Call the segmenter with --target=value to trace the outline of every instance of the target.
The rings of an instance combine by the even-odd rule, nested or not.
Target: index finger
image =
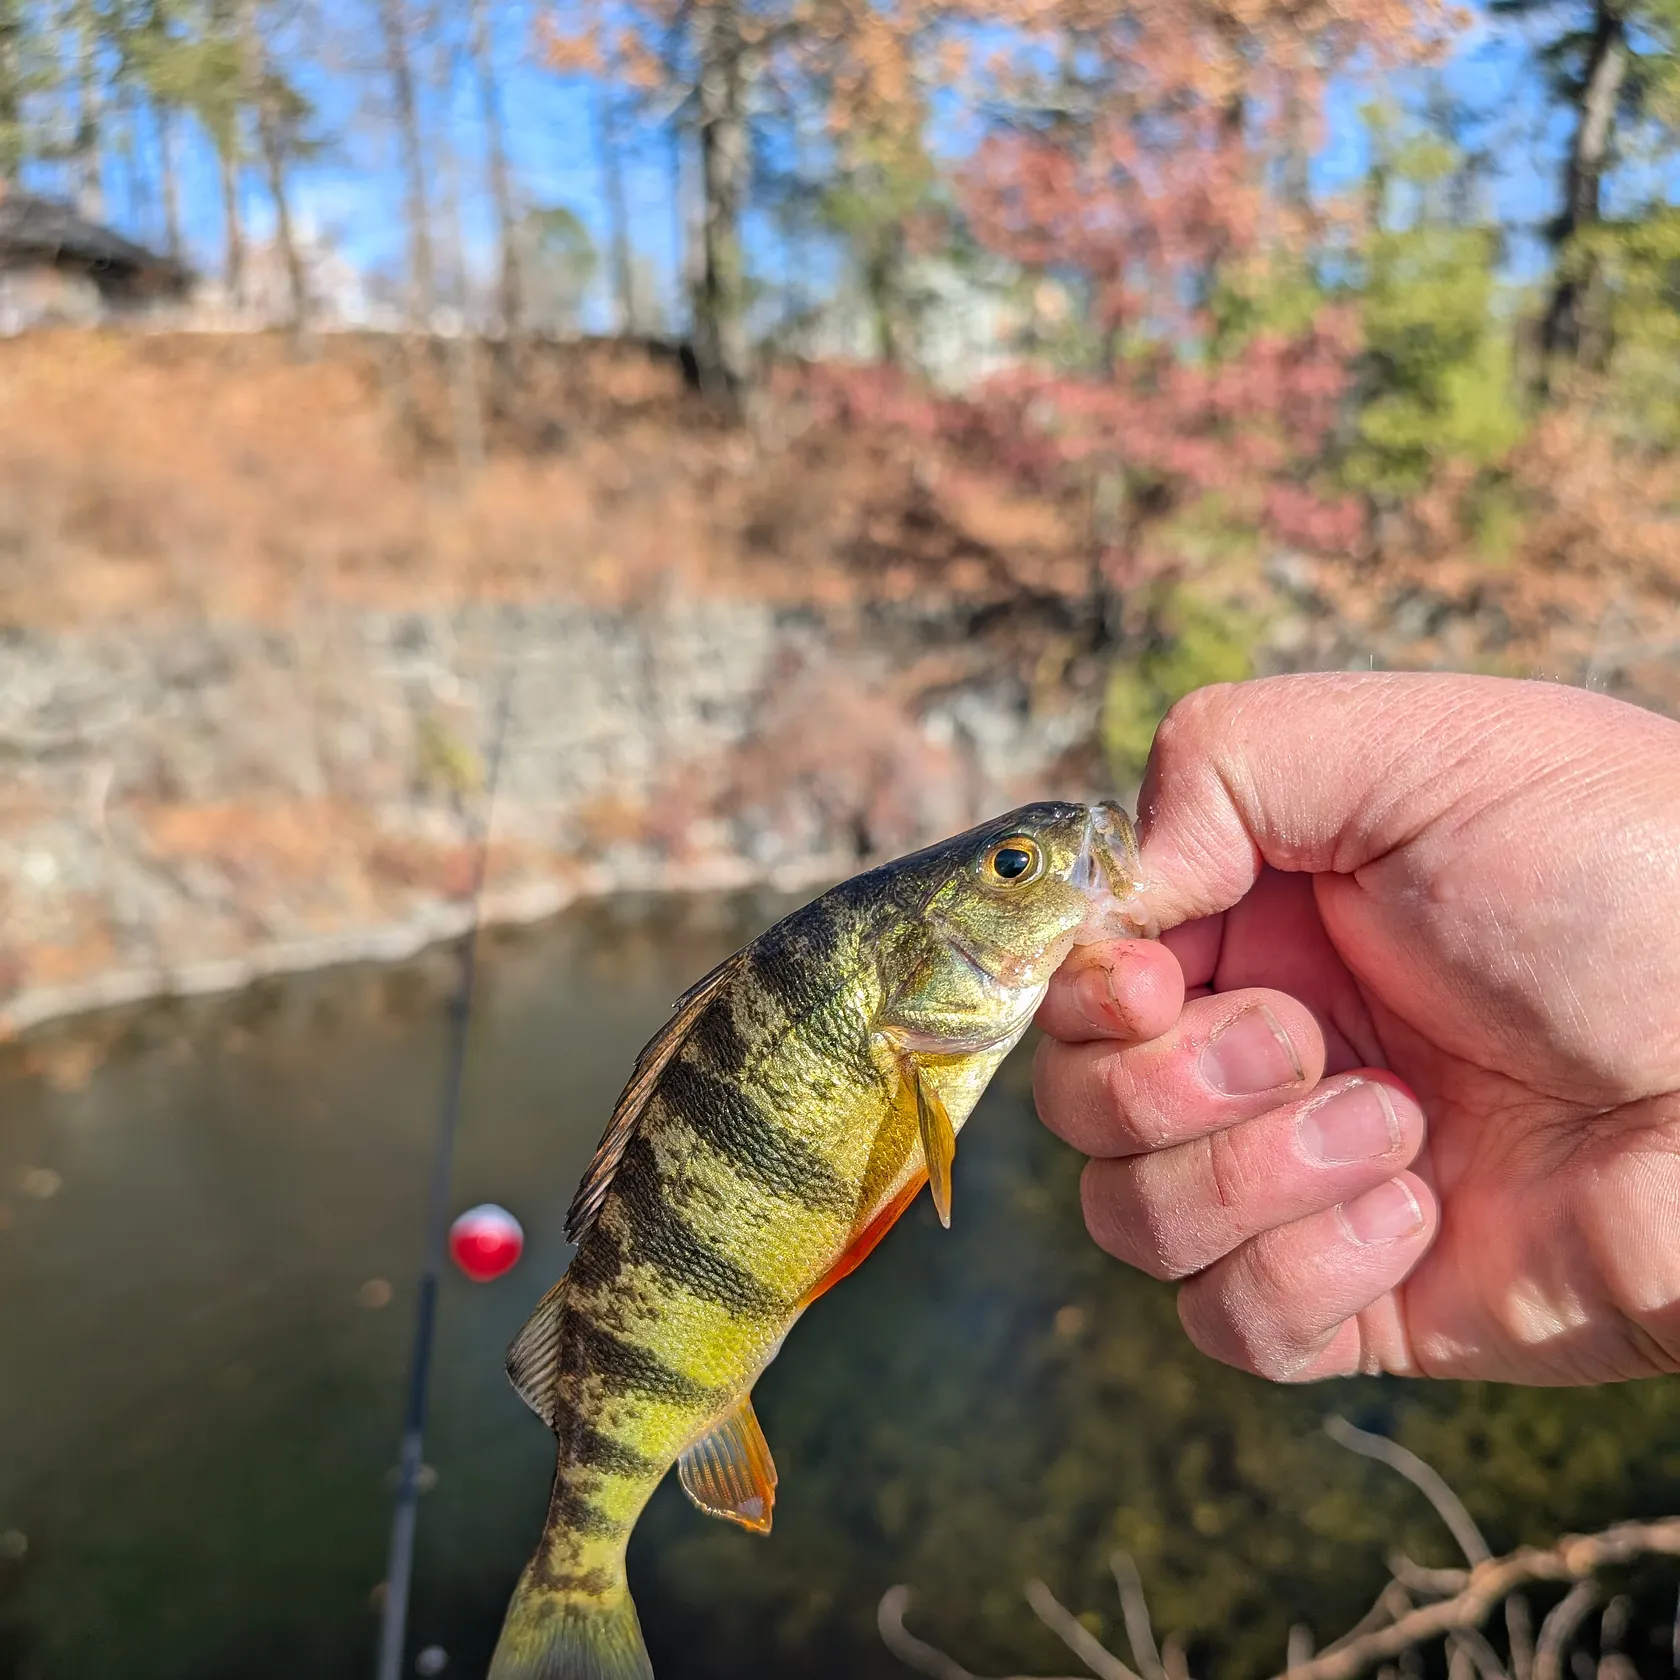
[[[1167,1031],[1178,1017],[1185,997],[1185,976],[1178,960],[1167,947],[1150,940],[1128,939],[1077,947],[1055,974],[1035,1020],[1043,1032],[1068,1044],[1113,1039],[1136,1041],[1152,1039]]]

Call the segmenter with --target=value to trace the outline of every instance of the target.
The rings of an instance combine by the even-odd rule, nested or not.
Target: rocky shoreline
[[[477,914],[484,925],[540,921],[579,900],[632,890],[691,892],[814,887],[1050,787],[1087,792],[1079,754],[1095,729],[1095,698],[1064,686],[1048,704],[956,612],[834,613],[743,601],[667,600],[623,609],[556,603],[393,613],[338,611],[289,626],[198,622],[0,634],[0,1040],[68,1016],[149,999],[233,990],[265,976],[355,961],[398,962],[468,926],[491,738],[505,692],[506,722],[494,792],[490,872]]]

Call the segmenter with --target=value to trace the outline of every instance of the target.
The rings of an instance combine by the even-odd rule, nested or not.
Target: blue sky
[[[396,273],[403,267],[402,183],[377,73],[315,70],[305,78],[330,149],[295,175],[294,200],[299,219],[327,235],[359,267]],[[1452,94],[1481,115],[1471,133],[1493,158],[1489,210],[1508,223],[1537,227],[1555,203],[1559,157],[1569,129],[1566,116],[1548,109],[1524,42],[1505,24],[1495,31],[1479,12],[1442,73]],[[598,89],[588,77],[554,75],[535,62],[535,5],[500,8],[496,53],[504,79],[513,165],[527,203],[570,207],[604,246],[607,225],[596,131]],[[663,305],[675,305],[678,240],[671,148],[663,132],[639,134],[625,152],[624,168],[633,242],[659,276]],[[1325,189],[1358,178],[1368,152],[1359,110],[1377,93],[1409,105],[1422,98],[1422,80],[1414,75],[1386,89],[1366,79],[1343,79],[1331,90],[1327,142],[1314,170]],[[494,241],[483,189],[482,139],[475,90],[463,84],[451,94],[449,116],[460,158],[459,190],[469,251],[480,265],[488,265]],[[202,141],[189,141],[181,158],[187,235],[193,258],[207,269],[216,267],[222,239],[214,159]],[[117,157],[108,169],[107,188],[113,219],[154,242],[160,234],[161,208],[134,185],[137,175]],[[330,58],[342,65],[375,63],[374,42],[352,9],[335,9]],[[790,265],[815,259],[779,246],[766,224],[749,227],[749,253],[760,268],[785,280]],[[1514,278],[1530,277],[1545,256],[1537,238],[1517,238],[1509,261]],[[253,177],[244,190],[248,218],[260,234],[270,222],[267,199]],[[605,324],[604,295],[591,302],[592,325]],[[443,113],[443,99],[430,95],[433,124]],[[443,185],[435,158],[431,183],[435,195]],[[142,148],[156,143],[143,128],[136,138]]]

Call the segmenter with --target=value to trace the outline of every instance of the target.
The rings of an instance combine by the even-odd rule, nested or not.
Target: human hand
[[[1035,1093],[1046,1124],[1091,1157],[1081,1185],[1086,1224],[1102,1247],[1157,1277],[1181,1279],[1180,1317],[1203,1351],[1271,1378],[1296,1380],[1377,1371],[1551,1384],[1599,1382],[1680,1369],[1680,725],[1606,698],[1551,685],[1457,676],[1325,673],[1200,690],[1174,708],[1157,735],[1140,802],[1147,895],[1167,931],[1159,944],[1132,940],[1078,950],[1056,977],[1042,1010]]]

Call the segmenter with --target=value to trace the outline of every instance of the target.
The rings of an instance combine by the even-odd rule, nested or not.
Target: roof
[[[184,265],[150,250],[85,217],[68,204],[12,188],[0,187],[0,263],[7,257],[34,256],[52,261],[66,259],[115,275],[169,287],[185,286],[191,275]]]

